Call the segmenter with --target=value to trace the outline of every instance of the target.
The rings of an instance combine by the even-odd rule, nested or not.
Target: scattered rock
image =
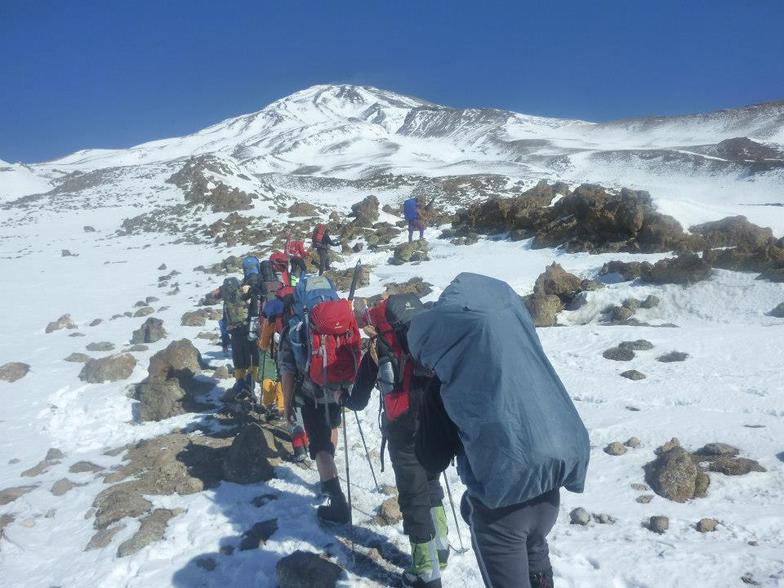
[[[52,464],[51,462],[44,460],[34,466],[24,471],[20,475],[23,477],[36,477],[44,473],[49,469]]]
[[[149,347],[147,345],[139,344],[135,344],[128,347],[127,351],[132,352],[144,352],[149,350]]]
[[[343,573],[343,569],[336,564],[314,553],[298,550],[293,553],[280,559],[276,565],[276,577],[279,588],[334,588]]]
[[[167,265],[164,263],[162,263],[157,269],[160,271],[164,271],[167,269]]]
[[[608,454],[614,456],[619,456],[624,454],[627,452],[627,448],[621,443],[616,441],[617,442],[612,442],[605,447],[603,451]]]
[[[199,309],[194,311],[190,311],[183,314],[181,318],[181,326],[204,326],[209,315],[208,311],[204,309]]]
[[[622,349],[628,349],[634,351],[643,351],[653,349],[653,344],[649,341],[642,339],[632,341],[625,341],[620,343],[618,347]]]
[[[51,487],[50,492],[55,496],[61,496],[65,494],[75,487],[79,485],[66,478],[61,479],[56,481]]]
[[[669,528],[669,518],[665,516],[651,516],[649,522],[649,529],[654,532],[660,534],[664,534]]]
[[[523,298],[524,303],[530,315],[533,322],[536,327],[547,327],[555,325],[557,321],[557,314],[564,309],[564,304],[558,296],[552,295],[538,296],[534,295],[530,295]]]
[[[643,279],[647,282],[655,284],[674,284],[689,285],[709,279],[712,274],[712,269],[710,264],[694,253],[684,253],[675,258],[664,259],[657,262],[647,271],[643,275]]]
[[[103,467],[88,461],[79,461],[70,466],[69,471],[71,473],[95,473],[105,470]]]
[[[394,249],[393,256],[388,262],[393,265],[401,265],[410,262],[425,261],[429,260],[428,253],[428,245],[425,239],[414,241],[410,243],[406,242],[399,245]]]
[[[688,358],[690,354],[683,352],[673,351],[656,358],[659,362],[669,363],[674,362],[681,362]]]
[[[244,533],[240,542],[239,549],[244,551],[258,548],[265,544],[268,539],[278,530],[278,519],[276,518],[259,522],[255,524],[248,530]]]
[[[766,472],[767,470],[756,461],[751,459],[740,457],[722,456],[710,462],[709,470],[731,476],[745,475],[751,472]]]
[[[217,379],[228,379],[231,377],[228,369],[226,365],[222,365],[215,369],[213,373],[213,377]]]
[[[136,344],[153,343],[166,337],[167,334],[163,326],[163,322],[161,319],[150,317],[140,326],[140,328],[134,331],[130,340],[132,344]]]
[[[104,352],[111,351],[115,349],[115,345],[110,342],[102,341],[104,342],[94,342],[90,343],[85,347],[89,351],[100,352]]]
[[[770,316],[777,318],[784,318],[784,301],[774,308],[767,313]]]
[[[714,519],[710,518],[702,518],[697,522],[696,527],[697,530],[702,533],[714,532],[718,525],[718,521]]]
[[[352,205],[350,215],[355,218],[354,222],[357,226],[364,227],[370,227],[379,219],[379,201],[375,196],[371,195],[365,198],[361,201]]]
[[[672,439],[665,443],[661,446],[655,449],[654,453],[657,455],[661,455],[667,452],[676,447],[681,447],[679,440],[674,437]]]
[[[139,529],[132,537],[121,544],[118,548],[117,553],[117,557],[123,557],[134,554],[151,543],[161,540],[165,533],[169,520],[181,512],[161,508],[154,510],[148,515],[141,519],[141,524]]]
[[[97,318],[90,322],[88,326],[93,327],[100,325],[103,321],[103,319],[99,318]]]
[[[233,441],[223,461],[223,471],[225,480],[241,484],[255,483],[271,479],[274,475],[274,471],[268,460],[269,449],[266,438],[261,427],[254,423],[244,427]]]
[[[155,312],[154,308],[153,308],[149,306],[143,306],[134,312],[134,317],[141,317],[148,316],[154,313]]]
[[[296,217],[312,217],[318,215],[319,211],[316,206],[307,202],[296,202],[287,209],[290,215]]]
[[[402,514],[399,507],[397,496],[391,496],[383,501],[378,510],[378,514],[376,518],[376,524],[384,526],[395,525],[402,520]]]
[[[640,304],[640,308],[645,309],[650,309],[659,306],[660,302],[660,298],[654,295],[648,295]]]
[[[648,491],[649,489],[647,485],[639,483],[633,483],[629,486],[633,489],[639,491]]]
[[[637,448],[640,446],[641,442],[639,438],[635,437],[631,437],[623,444],[627,447],[632,448]]]
[[[765,246],[774,239],[771,228],[763,228],[749,222],[745,216],[734,216],[690,227],[690,232],[701,235],[706,241],[709,248],[739,247],[745,249],[753,249]]]
[[[639,495],[635,500],[639,503],[643,504],[647,504],[649,503],[653,500],[654,496],[655,495],[649,494]]]
[[[727,456],[734,457],[740,454],[740,449],[725,443],[713,442],[715,443],[709,443],[697,450],[694,454],[703,460],[708,460],[723,456]]]
[[[635,356],[634,352],[630,349],[618,346],[605,350],[602,355],[606,359],[616,361],[631,361]]]
[[[85,225],[84,227],[83,225],[83,231],[86,232],[95,232],[96,230],[94,227],[89,225]]]
[[[70,314],[65,314],[55,321],[49,323],[45,330],[46,333],[50,333],[58,330],[65,329],[76,329],[77,325],[72,321]]]
[[[554,295],[559,297],[564,304],[568,304],[575,295],[582,290],[582,279],[572,274],[567,272],[558,263],[554,263],[546,267],[545,271],[539,275],[534,285],[534,295]]]
[[[572,510],[569,515],[571,524],[585,526],[590,522],[591,518],[590,514],[583,508],[579,507]]]
[[[30,369],[28,364],[21,362],[9,362],[0,366],[0,380],[11,383],[16,381],[26,376]]]
[[[92,383],[115,382],[130,377],[137,362],[134,356],[129,353],[122,353],[98,359],[91,359],[86,362],[79,375],[80,380]]]
[[[600,524],[614,524],[617,520],[612,516],[605,513],[592,513],[593,520]]]
[[[0,506],[2,506],[13,502],[22,496],[37,488],[36,484],[23,486],[11,487],[0,490]]]
[[[96,549],[102,549],[111,544],[112,540],[117,533],[125,529],[126,525],[124,524],[118,524],[111,527],[100,529],[93,535],[84,550],[84,551],[88,551]]]
[[[621,373],[620,375],[625,378],[635,381],[641,380],[646,378],[646,375],[636,370],[628,370]]]
[[[71,250],[66,249],[62,249],[61,252],[61,257],[75,257],[79,254],[75,254],[70,251]]]
[[[56,463],[65,457],[64,453],[60,450],[56,448],[50,448],[47,452],[45,457],[45,461],[52,463]]]

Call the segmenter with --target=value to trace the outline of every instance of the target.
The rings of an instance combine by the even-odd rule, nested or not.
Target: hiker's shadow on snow
[[[275,467],[275,477],[267,482],[238,484],[224,481],[223,461],[234,436],[243,426],[241,422],[205,415],[194,427],[204,434],[203,438],[189,444],[177,457],[188,468],[190,475],[202,481],[213,505],[203,515],[208,518],[214,517],[214,549],[194,557],[173,575],[172,584],[180,588],[192,588],[198,586],[276,586],[276,565],[280,558],[298,549],[327,555],[354,575],[385,585],[390,584],[390,565],[403,566],[408,558],[386,536],[355,526],[354,540],[360,552],[351,557],[349,528],[323,528],[317,523],[316,507],[319,503],[317,475],[313,472],[314,483],[306,481],[298,470],[302,466],[289,462],[291,451],[287,447],[287,434],[267,425],[268,456]]]

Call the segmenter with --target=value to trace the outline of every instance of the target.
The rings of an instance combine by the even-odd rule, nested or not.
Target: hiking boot
[[[536,573],[529,576],[530,583],[532,588],[554,588],[554,585],[552,569],[542,572]]]
[[[430,512],[436,534],[434,541],[435,541],[440,568],[443,571],[447,566],[450,550],[448,535],[447,514],[442,504],[435,507],[431,507]]]
[[[328,497],[329,503],[328,505],[319,506],[317,510],[317,516],[320,522],[329,525],[343,525],[350,522],[350,510],[348,504],[340,486],[338,478],[334,478],[321,483],[321,492]]]
[[[410,588],[441,588],[440,566],[435,539],[422,543],[416,543],[411,540],[411,557],[412,559],[410,567],[404,571],[401,579],[403,587]]]
[[[308,458],[308,450],[304,447],[300,446],[292,448],[294,449],[292,457],[292,461],[299,463],[306,461]]]

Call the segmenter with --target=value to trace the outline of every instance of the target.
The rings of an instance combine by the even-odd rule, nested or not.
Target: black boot
[[[554,588],[554,585],[552,569],[542,572],[537,573],[529,575],[529,578],[532,588]]]
[[[328,497],[329,503],[328,505],[319,506],[317,510],[317,516],[320,522],[332,525],[343,525],[349,523],[350,519],[350,510],[345,497],[340,487],[338,479],[336,478],[321,483],[323,493]]]

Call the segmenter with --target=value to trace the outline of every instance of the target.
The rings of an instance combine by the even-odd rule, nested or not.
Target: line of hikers
[[[411,561],[402,576],[402,586],[441,587],[441,571],[447,566],[450,550],[441,475],[454,460],[466,489],[459,508],[471,531],[473,546],[485,586],[546,588],[554,586],[546,537],[557,519],[560,487],[582,492],[589,454],[588,434],[562,384],[546,357],[529,316],[516,293],[504,282],[472,273],[460,273],[434,304],[425,304],[414,294],[391,295],[355,314],[353,300],[356,278],[348,298],[341,298],[324,271],[329,268],[329,246],[339,242],[329,238],[324,224],[313,231],[313,246],[319,253],[319,273],[307,274],[305,244],[291,241],[263,262],[252,256],[243,260],[244,279],[227,278],[219,289],[209,295],[209,301],[224,300],[224,327],[229,336],[237,381],[231,395],[252,394],[254,381],[261,382],[262,402],[268,418],[283,417],[291,434],[295,460],[315,459],[325,501],[315,512],[322,524],[343,525],[351,523],[351,507],[341,487],[335,462],[338,434],[346,409],[360,411],[368,406],[373,388],[379,389],[382,469],[386,445],[394,472],[404,531],[410,541]],[[278,378],[264,378],[267,356],[273,357]],[[414,229],[425,230],[407,215],[410,239]]]

